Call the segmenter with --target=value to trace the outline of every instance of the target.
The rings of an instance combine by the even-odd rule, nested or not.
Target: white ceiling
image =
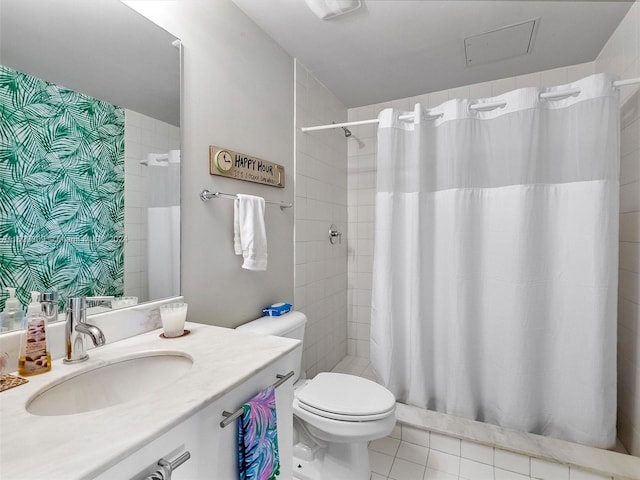
[[[232,0],[238,6],[289,53],[303,64],[348,107],[367,105],[455,87],[595,60],[604,45],[633,3],[629,1],[495,1],[363,0],[363,7],[357,11],[328,21],[319,20],[302,0]],[[472,67],[466,67],[464,38],[535,18],[540,18],[534,34],[532,49],[529,54]]]
[[[128,108],[174,125],[179,125],[180,77],[179,49],[171,45],[176,38],[118,0],[0,0],[0,64],[120,106]]]

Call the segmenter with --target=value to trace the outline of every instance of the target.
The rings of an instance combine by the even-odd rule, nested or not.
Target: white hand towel
[[[238,199],[234,203],[234,249],[237,255],[242,254],[244,260],[242,268],[255,271],[264,271],[267,267],[267,243],[265,226],[264,221],[264,212],[265,202],[263,198],[249,195],[237,194]]]

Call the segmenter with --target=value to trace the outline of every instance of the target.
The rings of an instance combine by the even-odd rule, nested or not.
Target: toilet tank
[[[278,316],[264,316],[244,324],[237,327],[236,330],[246,333],[252,333],[262,335],[268,335],[296,339],[302,341],[304,340],[305,327],[307,319],[304,313],[296,311],[292,311],[286,314]],[[298,367],[293,379],[294,383],[301,375],[302,357],[303,345],[294,352],[294,364]]]

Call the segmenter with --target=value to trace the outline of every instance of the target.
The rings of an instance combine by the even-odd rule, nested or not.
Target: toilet
[[[389,435],[395,424],[395,399],[392,393],[382,386],[372,381],[352,375],[324,372],[309,380],[302,378],[301,371],[302,348],[296,350],[295,364],[297,368],[294,378],[293,425],[294,429],[293,442],[293,477],[300,480],[369,480],[371,475],[367,442]],[[272,335],[303,340],[307,317],[301,312],[293,311],[281,316],[260,318],[238,327],[239,331],[264,335]]]

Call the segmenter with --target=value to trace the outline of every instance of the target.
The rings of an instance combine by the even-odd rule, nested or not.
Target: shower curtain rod
[[[379,118],[366,120],[355,121],[308,127],[302,127],[300,131],[305,132],[329,129],[379,123]],[[540,94],[540,99],[552,100],[563,99],[572,96],[577,96],[580,92],[580,87],[561,91],[544,92]],[[468,109],[482,111],[488,111],[506,106],[506,102],[498,102],[478,103],[470,105]],[[624,80],[614,81],[611,87],[616,88],[624,86],[636,84],[640,84],[640,77]],[[399,116],[398,120],[414,120],[414,113]],[[428,113],[424,116],[428,119],[435,119],[441,117],[443,114],[430,114]]]

